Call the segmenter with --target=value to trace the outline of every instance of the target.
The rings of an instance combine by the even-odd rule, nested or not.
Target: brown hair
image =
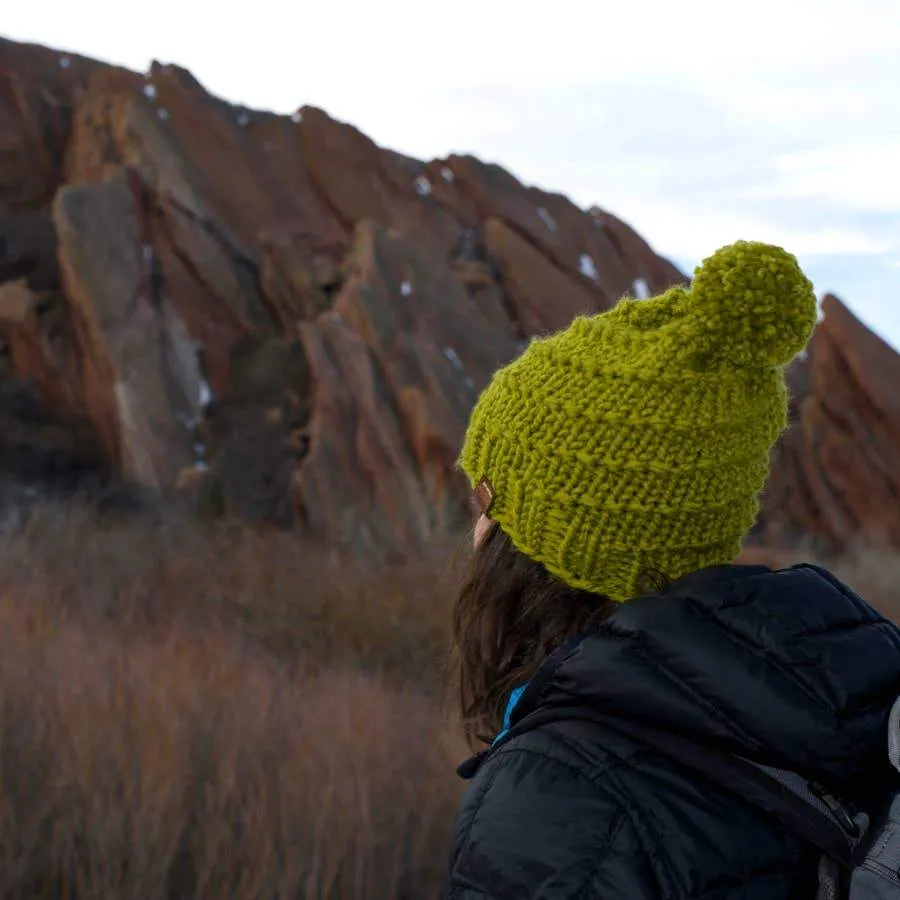
[[[501,729],[506,704],[513,689],[530,679],[544,660],[569,637],[597,626],[610,616],[620,605],[609,598],[569,587],[539,564],[519,552],[500,528],[494,523],[473,553],[453,608],[452,628],[462,721],[471,744],[491,741]]]

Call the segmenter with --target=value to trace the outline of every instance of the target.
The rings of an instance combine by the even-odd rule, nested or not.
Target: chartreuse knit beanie
[[[787,426],[788,397],[783,368],[804,348],[816,324],[817,306],[813,288],[794,257],[779,247],[742,241],[720,249],[696,269],[691,287],[678,286],[648,300],[622,299],[610,312],[577,319],[561,333],[534,339],[520,357],[496,373],[473,409],[459,463],[475,488],[486,485],[491,496],[489,514],[519,550],[571,586],[623,601],[637,594],[643,573],[655,572],[674,580],[703,567],[732,562],[757,516],[772,446]]]

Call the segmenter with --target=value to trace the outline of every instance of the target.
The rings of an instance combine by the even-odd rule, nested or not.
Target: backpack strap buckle
[[[816,797],[824,803],[838,824],[847,834],[850,838],[857,840],[862,837],[862,831],[860,825],[850,814],[846,807],[824,787],[816,783],[808,783],[809,791]]]

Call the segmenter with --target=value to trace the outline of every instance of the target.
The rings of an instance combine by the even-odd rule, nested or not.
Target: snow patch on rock
[[[443,351],[444,355],[456,370],[462,370],[462,365],[461,361],[455,350],[451,347],[445,347]]]
[[[647,282],[643,277],[639,277],[633,282],[632,291],[635,298],[644,300],[650,298],[651,292]]]
[[[546,226],[551,232],[556,232],[558,229],[558,225],[553,217],[545,207],[540,207],[537,212],[539,216]]]
[[[581,274],[595,281],[598,279],[598,273],[593,259],[587,253],[582,253],[580,257],[579,266]]]

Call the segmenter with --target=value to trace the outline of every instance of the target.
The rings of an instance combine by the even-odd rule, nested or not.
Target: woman
[[[521,357],[495,375],[473,412],[460,460],[481,506],[474,558],[454,611],[463,716],[471,737],[492,745],[459,769],[471,782],[457,818],[448,892],[450,899],[726,898],[792,900],[815,896],[820,852],[749,798],[703,773],[705,750],[799,773],[861,809],[874,804],[887,781],[885,745],[889,709],[900,691],[900,632],[822,568],[802,566],[783,571],[731,565],[756,517],[772,446],[788,424],[784,368],[807,343],[816,323],[816,296],[793,256],[776,247],[742,241],[717,252],[697,270],[693,283],[645,301],[624,300],[608,314],[578,319],[559,335],[533,341]],[[666,746],[699,747],[696,761]]]

